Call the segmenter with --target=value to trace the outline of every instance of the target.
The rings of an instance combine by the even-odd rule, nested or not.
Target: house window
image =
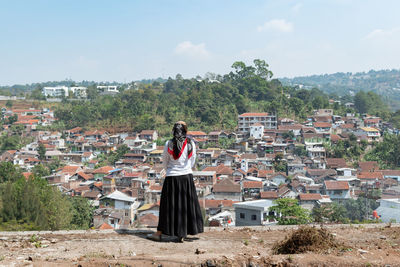
[[[240,219],[245,219],[245,214],[244,213],[240,213]]]
[[[257,215],[253,214],[252,216],[251,214],[251,220],[257,220]]]

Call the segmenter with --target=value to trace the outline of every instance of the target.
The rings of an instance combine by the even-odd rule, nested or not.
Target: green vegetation
[[[70,229],[89,229],[92,218],[92,208],[86,199],[66,196],[61,193],[56,187],[49,186],[46,180],[40,178],[41,172],[38,172],[27,180],[22,176],[21,171],[10,162],[0,162],[0,230],[47,230]]]
[[[361,155],[365,152],[367,145],[368,145],[366,141],[364,140],[359,143],[357,142],[357,138],[354,134],[350,134],[348,139],[343,140],[339,140],[336,144],[326,143],[324,144],[325,150],[326,148],[327,157],[338,158],[343,158],[358,161]]]
[[[400,169],[400,135],[385,134],[382,142],[374,144],[374,148],[368,152],[365,156],[365,160],[378,161],[382,169]]]
[[[285,225],[305,224],[311,221],[311,218],[308,211],[299,205],[297,199],[283,198],[273,201],[276,205],[271,207],[270,210],[282,215],[277,218],[278,224]]]
[[[366,222],[371,214],[379,205],[374,198],[376,194],[379,194],[378,190],[374,190],[368,197],[362,196],[358,197],[357,200],[351,199],[347,200],[342,203],[335,202],[329,205],[325,205],[319,206],[314,207],[312,211],[312,217],[315,222],[323,222],[346,223],[353,223]]]
[[[329,107],[328,96],[317,89],[307,90],[299,90],[295,88],[283,86],[277,79],[272,79],[272,74],[267,63],[262,60],[254,60],[253,65],[249,67],[242,62],[236,62],[232,65],[233,71],[223,76],[216,76],[216,80],[205,79],[200,81],[196,79],[183,79],[181,75],[177,75],[176,79],[169,78],[165,83],[155,82],[151,84],[140,84],[137,89],[124,90],[116,96],[105,96],[99,95],[94,92],[90,93],[89,101],[71,101],[58,106],[54,113],[60,124],[66,127],[97,127],[114,129],[119,127],[139,131],[145,129],[156,129],[163,135],[170,134],[170,125],[179,119],[184,119],[191,128],[205,131],[218,130],[232,130],[237,126],[237,115],[246,112],[275,112],[280,116],[288,116],[303,119],[314,109]],[[224,146],[229,146],[229,142],[227,142]]]

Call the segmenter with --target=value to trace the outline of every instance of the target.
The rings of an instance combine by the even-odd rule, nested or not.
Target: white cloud
[[[292,7],[291,10],[292,12],[297,13],[299,12],[303,5],[302,3],[298,3]]]
[[[288,32],[292,32],[293,30],[293,24],[283,19],[274,19],[264,23],[263,25],[257,27],[258,32],[269,31]]]
[[[376,29],[372,31],[368,34],[366,35],[364,39],[370,39],[368,40],[375,39],[384,38],[392,36],[400,31],[400,28],[394,28],[392,29],[385,30],[381,29]]]
[[[176,46],[175,51],[176,54],[192,58],[200,59],[204,59],[209,58],[210,54],[207,50],[204,43],[196,44],[191,43],[193,42],[187,41],[183,41],[185,42],[180,43]]]

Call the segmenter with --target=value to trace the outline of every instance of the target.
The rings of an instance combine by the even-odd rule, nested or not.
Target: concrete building
[[[266,129],[277,129],[277,117],[278,116],[267,113],[243,113],[238,116],[238,129],[240,133],[250,133],[250,126],[251,126],[258,123],[262,125]]]
[[[86,98],[87,94],[86,90],[88,89],[86,87],[78,86],[69,87],[65,86],[56,86],[54,87],[44,87],[42,91],[43,95],[47,97],[68,97],[71,92],[75,97],[77,97]]]
[[[236,218],[235,226],[248,226],[263,225],[267,223],[268,216],[275,216],[275,212],[270,212],[269,209],[273,206],[273,201],[264,199],[262,200],[248,201],[244,202],[234,203],[233,205],[235,209],[235,220]]]

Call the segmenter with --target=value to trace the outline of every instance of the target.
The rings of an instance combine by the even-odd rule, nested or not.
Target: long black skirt
[[[163,234],[172,236],[185,237],[188,235],[194,235],[203,232],[203,219],[194,183],[192,174],[186,174],[188,175],[176,176],[169,176],[165,178],[161,194],[159,218],[157,230],[161,231]]]

